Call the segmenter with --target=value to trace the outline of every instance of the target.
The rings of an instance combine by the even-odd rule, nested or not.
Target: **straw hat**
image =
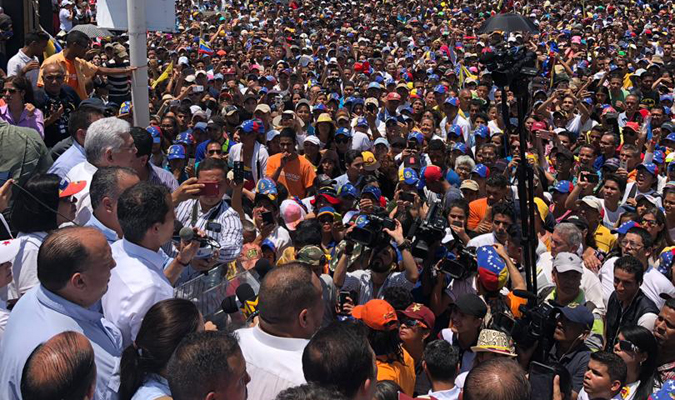
[[[484,329],[480,332],[476,347],[472,345],[471,349],[474,353],[481,352],[490,352],[511,357],[516,357],[514,344],[512,339],[504,332],[490,329]]]

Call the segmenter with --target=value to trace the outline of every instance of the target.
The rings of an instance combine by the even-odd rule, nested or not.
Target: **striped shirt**
[[[206,235],[218,242],[220,245],[218,263],[227,263],[236,259],[240,253],[243,243],[243,227],[238,213],[224,201],[217,205],[213,208],[205,212],[202,211],[197,199],[193,199],[182,202],[176,207],[176,220],[180,221],[185,227],[196,227],[204,231]],[[209,221],[220,224],[220,232],[209,230],[206,227]],[[193,214],[195,214],[195,222],[193,223]],[[177,254],[174,249],[173,257]]]

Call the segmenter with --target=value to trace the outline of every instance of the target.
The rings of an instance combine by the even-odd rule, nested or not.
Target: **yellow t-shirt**
[[[615,236],[611,232],[608,228],[601,224],[599,224],[594,234],[594,238],[596,243],[596,248],[601,251],[608,253],[615,245],[617,240]]]
[[[416,378],[414,360],[404,348],[403,350],[403,355],[404,363],[397,361],[390,363],[385,362],[378,359],[376,363],[378,369],[377,376],[378,381],[387,380],[391,380],[397,383],[402,388],[403,392],[409,396],[413,396],[415,386]]]

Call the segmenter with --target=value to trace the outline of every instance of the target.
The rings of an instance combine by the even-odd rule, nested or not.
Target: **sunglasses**
[[[16,89],[10,88],[6,88],[1,91],[4,93],[8,93],[13,94],[19,91]]]
[[[341,144],[345,144],[349,142],[349,139],[335,139],[336,143]]]
[[[615,341],[615,347],[617,343],[618,344],[620,349],[625,352],[638,352],[639,348],[629,341],[625,340],[619,340],[618,337]]]
[[[419,326],[423,328],[427,328],[425,324],[422,321],[408,318],[401,318],[400,321],[401,325],[404,325],[408,327],[412,327]]]
[[[319,221],[322,225],[331,224],[334,222],[334,219],[330,217],[326,217],[328,218],[319,218]]]
[[[209,150],[208,153],[209,155],[222,154],[223,154],[223,151],[221,150],[216,149],[214,150]]]

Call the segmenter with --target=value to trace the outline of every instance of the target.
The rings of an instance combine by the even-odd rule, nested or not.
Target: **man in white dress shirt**
[[[252,378],[249,388],[249,399],[274,399],[282,390],[305,383],[302,361],[303,351],[309,340],[321,325],[324,311],[321,286],[319,279],[308,267],[298,263],[290,263],[274,269],[265,276],[260,289],[258,299],[259,322],[257,326],[238,330],[239,342],[246,361],[248,372]]]
[[[135,159],[136,150],[133,139],[129,132],[131,127],[127,121],[114,117],[100,119],[92,123],[88,128],[84,143],[86,161],[75,166],[66,174],[66,179],[72,182],[82,180],[87,182],[87,186],[75,196],[77,202],[76,223],[81,225],[87,222],[91,215],[92,211],[89,189],[93,175],[98,168],[109,166],[131,167]]]
[[[118,218],[124,237],[112,245],[113,256],[118,266],[112,273],[108,291],[101,301],[105,317],[118,327],[122,333],[124,347],[129,346],[136,337],[143,318],[149,308],[158,302],[173,297],[173,284],[183,270],[191,261],[199,247],[198,242],[182,243],[178,254],[174,260],[170,258],[159,248],[173,237],[175,214],[168,189],[163,185],[141,182],[123,192],[118,201],[117,212]]]

